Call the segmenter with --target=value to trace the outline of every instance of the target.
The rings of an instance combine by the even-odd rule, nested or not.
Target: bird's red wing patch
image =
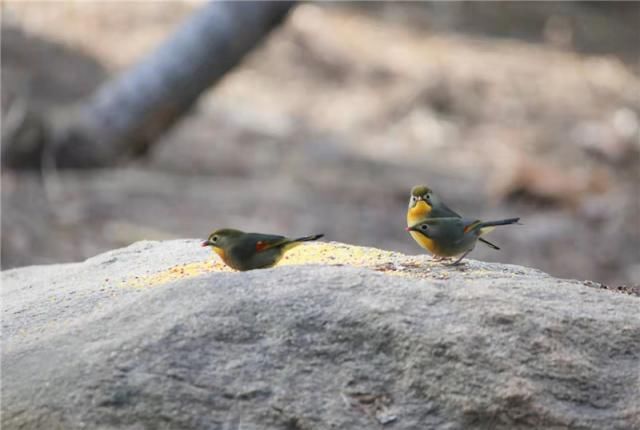
[[[463,231],[466,233],[470,231],[480,224],[480,221],[476,221],[464,227]]]
[[[260,252],[268,248],[269,246],[269,244],[263,241],[258,241],[256,244],[256,251],[259,252]]]

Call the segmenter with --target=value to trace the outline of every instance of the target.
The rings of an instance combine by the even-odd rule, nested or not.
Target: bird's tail
[[[506,225],[518,223],[518,222],[520,218],[519,217],[517,218],[512,218],[500,220],[483,222],[479,223],[477,227],[478,228],[482,229],[482,228],[495,226],[502,225]]]
[[[485,234],[493,230],[497,226],[502,225],[506,225],[518,223],[520,218],[510,218],[508,219],[482,222],[480,221],[475,222],[469,225],[465,229],[465,233],[471,231],[479,231],[479,235]]]
[[[287,251],[300,245],[304,242],[309,241],[313,241],[323,237],[325,235],[323,234],[316,234],[318,235],[314,235],[306,236],[290,240],[284,246],[284,250]]]
[[[291,240],[293,241],[291,242],[298,242],[313,241],[321,238],[324,237],[324,234],[318,234],[314,235],[306,236]]]
[[[481,237],[479,237],[478,240],[491,248],[495,250],[500,250],[500,248],[496,245]]]

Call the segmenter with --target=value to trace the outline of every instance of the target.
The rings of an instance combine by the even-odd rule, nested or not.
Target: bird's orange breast
[[[237,269],[234,264],[233,262],[228,259],[224,249],[217,247],[213,246],[212,249],[221,259],[226,265],[235,269]]]
[[[439,249],[437,245],[434,241],[419,233],[415,232],[410,232],[411,235],[416,242],[423,248],[428,250],[432,254],[436,255],[440,255]]]
[[[422,200],[417,202],[414,206],[409,208],[407,212],[407,226],[409,227],[414,225],[422,221],[430,215],[432,207],[424,201]]]
[[[223,249],[215,246],[213,246],[212,249],[221,259],[225,260],[225,253]]]
[[[423,200],[417,202],[414,206],[409,208],[407,212],[407,227],[413,226],[429,217],[432,207]],[[414,240],[423,248],[435,255],[439,255],[438,248],[434,241],[419,233],[411,231],[410,233]]]

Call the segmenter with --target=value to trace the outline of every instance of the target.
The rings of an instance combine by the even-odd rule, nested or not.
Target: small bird
[[[433,254],[440,257],[452,257],[462,255],[450,265],[456,265],[462,261],[474,248],[476,243],[480,236],[489,232],[495,228],[495,226],[513,224],[518,222],[520,218],[512,218],[501,220],[483,222],[479,220],[468,220],[458,217],[444,217],[440,218],[428,218],[415,225],[407,227],[406,231],[420,236],[422,240],[420,243]]]
[[[428,187],[424,185],[417,185],[412,188],[407,214],[407,227],[413,226],[427,219],[451,217],[452,218],[461,218],[463,217],[451,209]],[[431,249],[429,241],[422,235],[416,232],[411,231],[410,233],[414,240],[422,247],[428,250],[433,254],[437,256],[438,254]],[[496,250],[500,249],[498,246],[481,237],[477,238],[486,245]]]
[[[292,239],[283,236],[255,233],[247,233],[233,229],[224,228],[215,231],[209,235],[208,239],[202,242],[203,247],[210,246],[221,258],[227,265],[236,270],[243,271],[271,267],[278,263],[287,251],[306,241],[313,241],[325,236],[321,234]]]

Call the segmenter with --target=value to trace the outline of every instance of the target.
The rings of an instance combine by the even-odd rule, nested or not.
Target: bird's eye
[[[212,242],[217,242],[218,237],[217,236],[213,236],[211,239]]]
[[[411,197],[411,201],[415,202],[417,198],[416,196],[412,195]]]
[[[430,201],[431,196],[429,195],[431,194],[426,194],[424,197],[424,198],[426,201]]]
[[[428,226],[425,224],[424,224],[420,226],[420,229],[423,230],[427,230]]]

